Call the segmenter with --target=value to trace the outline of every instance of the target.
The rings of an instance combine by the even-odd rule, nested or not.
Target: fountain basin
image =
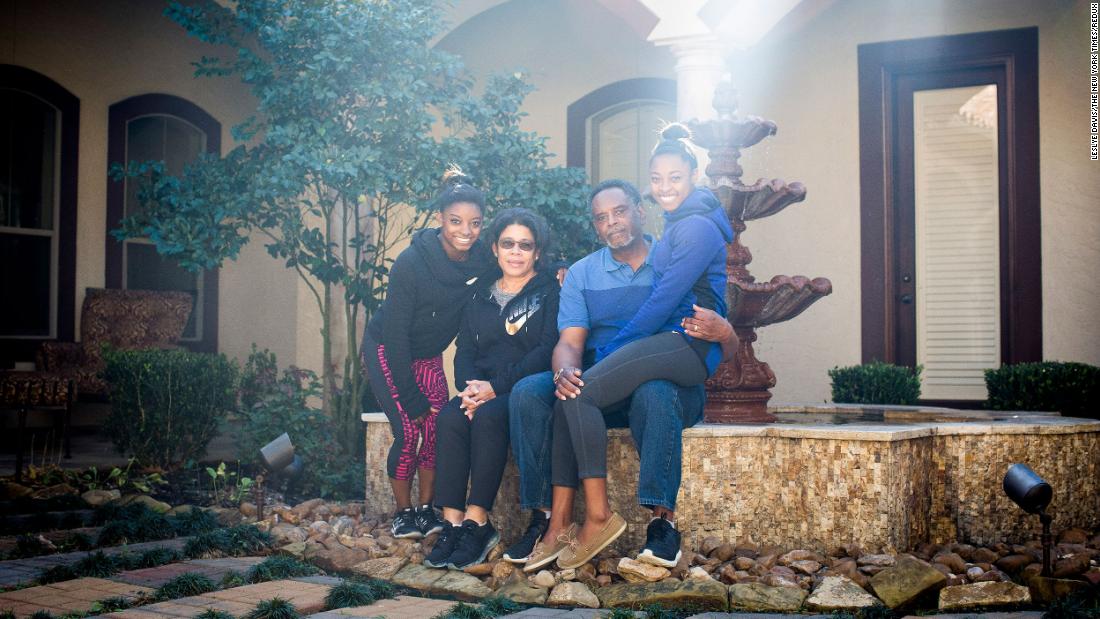
[[[764,425],[700,424],[683,432],[682,484],[677,507],[677,524],[688,548],[710,535],[729,541],[826,551],[853,541],[867,550],[908,550],[925,541],[940,543],[957,540],[978,544],[1035,540],[1040,532],[1038,519],[1017,508],[1001,491],[1001,480],[1010,463],[1025,462],[1052,485],[1055,496],[1050,508],[1056,532],[1069,527],[1100,528],[1100,421],[1035,414],[1006,414],[971,417],[969,421],[947,420],[970,412],[912,408],[882,410],[882,422],[854,418],[874,413],[874,407],[773,407],[768,411],[794,423]],[[627,429],[612,429],[610,433],[608,484],[612,506],[631,524],[613,550],[623,555],[636,552],[643,543],[649,511],[636,506],[638,459]],[[366,498],[368,511],[380,516],[392,513],[393,504],[384,464],[392,436],[383,414],[366,414]],[[510,458],[492,518],[508,543],[521,533],[530,515],[517,509],[518,474]],[[847,417],[847,424],[821,416]],[[799,424],[796,414],[811,415]]]
[[[732,280],[728,282],[726,294],[728,311],[727,316],[731,324],[737,327],[760,327],[786,321],[797,316],[819,299],[830,294],[832,290],[831,281],[825,278],[816,278],[812,279],[802,276],[791,276],[777,275],[768,282],[759,283],[742,280]]]

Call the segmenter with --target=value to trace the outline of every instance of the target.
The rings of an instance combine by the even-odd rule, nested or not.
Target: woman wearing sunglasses
[[[483,562],[490,549],[499,541],[499,535],[488,517],[501,482],[509,445],[508,394],[515,382],[528,375],[549,370],[552,351],[559,337],[556,323],[560,288],[554,273],[542,269],[544,258],[549,256],[550,234],[545,219],[525,208],[512,208],[498,213],[487,231],[489,244],[497,258],[500,276],[480,287],[466,307],[457,341],[455,364],[456,387],[463,391],[442,408],[437,423],[437,476],[435,482],[435,502],[443,511],[445,526],[424,563],[429,566],[460,569]]]

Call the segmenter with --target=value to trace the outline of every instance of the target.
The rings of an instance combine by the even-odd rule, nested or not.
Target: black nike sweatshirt
[[[494,278],[499,269],[489,248],[480,240],[474,243],[464,261],[453,261],[446,255],[438,237],[440,229],[426,229],[414,233],[408,248],[401,252],[390,269],[386,298],[367,326],[367,332],[374,341],[384,346],[386,360],[399,395],[398,401],[409,418],[416,418],[428,412],[430,404],[418,387],[411,369],[413,359],[430,358],[440,354],[455,337],[459,329],[464,308],[483,278]],[[372,386],[377,397],[387,397],[385,386]],[[375,352],[363,350],[366,355]]]
[[[523,377],[550,369],[552,351],[558,340],[557,320],[560,286],[555,276],[548,273],[538,273],[503,309],[493,300],[490,291],[494,281],[489,280],[480,285],[475,296],[466,307],[461,329],[458,335],[455,362],[455,380],[458,391],[466,388],[466,380],[488,380],[497,396],[509,392],[514,384]]]

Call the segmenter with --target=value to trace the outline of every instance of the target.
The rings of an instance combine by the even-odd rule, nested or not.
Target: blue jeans
[[[673,510],[681,482],[682,429],[693,426],[702,419],[705,394],[703,386],[681,387],[663,379],[643,383],[630,397],[603,410],[607,427],[629,427],[640,458],[638,490],[639,503],[644,506],[660,506]],[[511,444],[520,475],[520,503],[525,510],[551,506],[551,458],[553,410],[556,401],[551,371],[522,378],[513,388],[509,399]]]

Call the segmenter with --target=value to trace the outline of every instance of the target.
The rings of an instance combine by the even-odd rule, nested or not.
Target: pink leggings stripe
[[[411,479],[416,468],[435,469],[436,422],[437,413],[429,413],[415,420],[410,419],[400,404],[398,391],[392,379],[392,373],[385,358],[383,345],[377,345],[377,358],[399,417],[403,436],[395,438],[394,449],[398,449],[395,468],[390,473],[393,478],[401,480]],[[438,410],[447,402],[449,394],[441,356],[431,358],[414,360],[411,368],[418,387],[428,400],[431,406]]]

